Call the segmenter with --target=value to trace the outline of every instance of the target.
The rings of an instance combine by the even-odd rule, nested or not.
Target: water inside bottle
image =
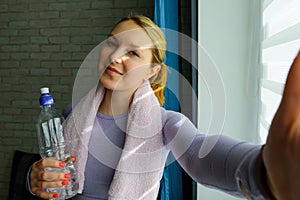
[[[48,188],[44,191],[49,192],[59,193],[60,194],[59,198],[54,199],[57,200],[62,200],[70,198],[77,194],[78,186],[78,182],[76,178],[77,177],[76,170],[73,163],[70,159],[70,154],[66,153],[65,148],[65,143],[62,130],[61,119],[58,117],[54,118],[51,118],[42,122],[37,126],[38,130],[40,150],[40,155],[44,158],[51,158],[65,162],[66,165],[63,169],[59,168],[45,168],[44,171],[49,171],[62,172],[66,174],[71,174],[71,178],[68,185],[58,188]]]

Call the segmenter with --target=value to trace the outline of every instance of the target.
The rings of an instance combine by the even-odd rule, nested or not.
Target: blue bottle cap
[[[40,89],[41,91],[41,95],[39,99],[41,107],[42,106],[48,105],[52,105],[54,104],[54,100],[52,96],[51,96],[49,92],[49,88],[44,88],[46,87]]]

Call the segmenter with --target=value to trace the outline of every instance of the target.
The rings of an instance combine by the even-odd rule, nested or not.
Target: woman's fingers
[[[67,174],[60,172],[48,172],[40,171],[34,175],[37,177],[34,177],[30,178],[30,187],[32,192],[36,194],[35,190],[36,191],[39,191],[41,188],[44,192],[44,189],[51,188],[59,188],[68,184],[69,184],[69,179],[71,176],[71,174]]]
[[[38,176],[37,179],[43,181],[48,181],[63,180],[67,180],[72,175],[61,172],[48,172],[42,171],[38,173],[37,172]]]
[[[42,189],[40,188],[35,187],[37,188],[35,188],[31,191],[34,193],[39,197],[43,199],[50,199],[57,198],[59,197],[59,193],[55,192],[50,192],[52,193],[46,192]]]
[[[76,160],[76,156],[72,156],[70,157],[72,162],[75,162]]]
[[[64,169],[66,163],[61,161],[55,160],[51,158],[46,158],[38,161],[33,164],[30,174],[30,186],[31,192],[42,198],[47,199],[58,198],[59,194],[60,193],[51,191],[51,189],[56,188],[60,188],[65,185],[69,184],[69,179],[71,178],[71,174],[66,173],[59,171]],[[50,190],[46,190],[46,189],[50,189]]]
[[[33,180],[37,179],[38,180],[52,181],[55,180],[64,180],[65,178],[65,173],[61,172],[54,172],[47,169],[55,169],[53,168],[63,169],[65,165],[65,163],[56,160],[44,159],[43,159],[39,161],[35,163],[34,162],[30,175],[30,179]]]
[[[51,158],[46,158],[44,159],[40,159],[42,160],[35,162],[37,163],[34,163],[33,167],[39,169],[39,170],[43,170],[45,168],[63,168],[65,167],[65,163],[61,161],[55,160]]]
[[[69,180],[63,180],[61,181],[34,181],[32,184],[33,188],[40,188],[44,189],[51,188],[59,188],[68,184],[69,184]]]
[[[41,171],[39,177],[41,178],[31,179],[30,185],[32,193],[33,193],[40,197],[44,199],[48,199],[57,198],[59,197],[59,193],[55,192],[49,192],[49,190],[47,191],[46,189],[56,188],[60,188],[69,184],[69,180],[68,180],[71,176],[72,175],[58,172],[45,172]]]

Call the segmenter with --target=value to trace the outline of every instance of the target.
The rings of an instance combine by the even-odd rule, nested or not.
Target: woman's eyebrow
[[[111,33],[107,35],[107,38],[111,37],[116,40],[116,37],[112,34]]]
[[[142,50],[146,49],[153,48],[153,44],[150,44],[142,46],[132,43],[129,43],[127,46],[130,48],[134,49],[138,49]],[[108,39],[110,37],[117,41],[118,40],[116,36],[115,38],[115,35],[111,33],[107,35]]]

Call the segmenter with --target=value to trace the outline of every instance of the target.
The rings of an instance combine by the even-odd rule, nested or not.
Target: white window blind
[[[300,49],[300,0],[262,0],[263,32],[263,36],[261,48],[261,60],[263,69],[262,71],[261,88],[260,92],[261,100],[260,125],[260,138],[261,142],[265,142],[271,122],[280,102],[288,71],[297,53]]]

